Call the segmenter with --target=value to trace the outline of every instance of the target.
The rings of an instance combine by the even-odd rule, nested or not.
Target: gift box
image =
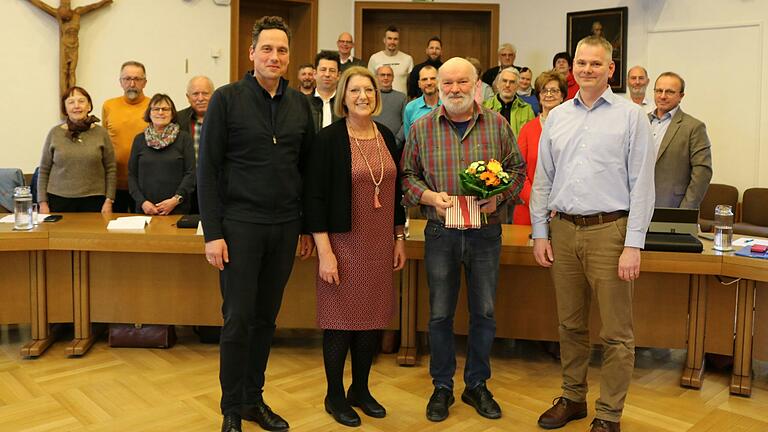
[[[478,203],[478,198],[474,196],[449,196],[453,205],[446,210],[446,214],[445,227],[457,229],[479,229],[481,226],[481,215]]]

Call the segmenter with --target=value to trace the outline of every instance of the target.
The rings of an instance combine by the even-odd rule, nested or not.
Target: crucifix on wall
[[[60,38],[60,63],[59,67],[60,81],[60,94],[64,94],[65,91],[76,84],[76,69],[78,61],[80,20],[81,16],[108,4],[112,3],[113,0],[102,0],[92,4],[71,9],[71,0],[61,0],[58,8],[53,8],[41,0],[27,0],[33,5],[55,18],[59,22]]]

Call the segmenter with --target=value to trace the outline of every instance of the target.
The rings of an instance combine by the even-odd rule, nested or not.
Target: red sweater
[[[526,164],[526,178],[519,197],[523,202],[523,204],[515,206],[513,214],[513,223],[523,225],[531,225],[531,222],[529,210],[530,194],[537,162],[539,140],[542,132],[540,115],[525,124],[521,129],[518,138],[518,144],[521,155]]]

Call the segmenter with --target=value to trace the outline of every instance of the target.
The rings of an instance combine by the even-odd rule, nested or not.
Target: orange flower
[[[484,171],[479,177],[480,179],[485,181],[486,186],[493,186],[498,185],[500,181],[496,175],[489,171]]]

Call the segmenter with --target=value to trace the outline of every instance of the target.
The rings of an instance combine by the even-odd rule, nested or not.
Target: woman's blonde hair
[[[341,76],[338,83],[333,108],[335,115],[341,118],[348,116],[348,108],[343,104],[350,79],[354,76],[361,76],[369,78],[375,90],[375,104],[372,111],[371,116],[376,116],[380,114],[382,109],[381,96],[377,81],[374,76],[367,68],[359,66],[354,66],[345,70]]]

